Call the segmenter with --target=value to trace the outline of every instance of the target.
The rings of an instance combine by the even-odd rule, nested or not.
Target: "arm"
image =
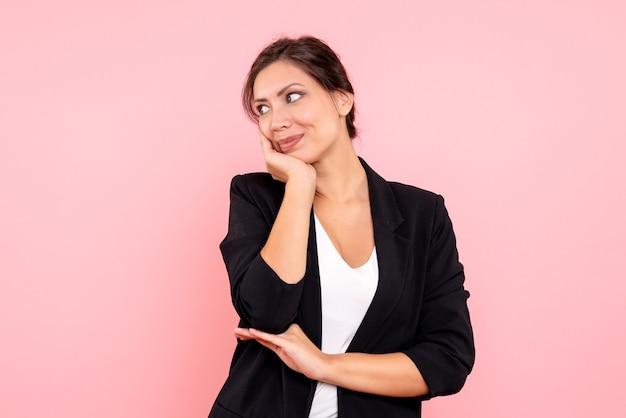
[[[310,216],[315,191],[316,171],[312,166],[292,157],[280,153],[273,149],[270,141],[260,132],[261,144],[268,171],[274,179],[285,182],[285,194],[280,209],[272,227],[269,237],[261,252],[261,256],[283,281],[290,284],[295,284],[303,278],[305,272]]]
[[[379,354],[349,353],[330,355],[327,361],[328,365],[324,375],[320,376],[320,381],[355,391],[385,396],[400,397],[414,397],[429,394],[429,388],[417,367],[404,353]]]
[[[277,182],[262,176],[254,177],[236,176],[232,182],[228,232],[220,246],[231,284],[231,293],[233,304],[243,324],[272,332],[283,332],[296,317],[302,291],[301,281],[305,272],[310,213],[314,191],[315,169],[294,158],[282,155],[273,150],[268,140],[262,137],[262,143],[268,169],[273,178],[285,183],[284,190],[280,189]]]
[[[414,363],[403,353],[376,354],[356,353],[346,353],[330,355],[322,352],[312,343],[297,324],[292,324],[286,332],[276,335],[267,333],[253,329],[235,329],[235,335],[242,340],[254,339],[275,352],[287,366],[313,380],[320,381],[355,391],[385,396],[402,397],[412,397],[425,395],[429,392],[428,387]]]
[[[314,190],[314,183],[311,188],[310,181],[306,176],[294,176],[286,183],[283,201],[268,238],[260,253],[262,258],[276,273],[280,279],[289,284],[295,284],[302,280],[306,269],[310,216]]]
[[[417,343],[403,352],[415,363],[428,384],[430,392],[425,398],[456,393],[461,389],[473,366],[475,354],[473,335],[467,304],[469,294],[464,288],[464,269],[458,258],[455,235],[442,197],[438,195],[435,203],[434,216],[428,253],[425,285],[416,338]]]

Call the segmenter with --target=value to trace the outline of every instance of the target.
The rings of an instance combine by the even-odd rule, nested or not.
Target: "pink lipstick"
[[[278,141],[278,144],[280,149],[282,153],[285,153],[289,151],[294,148],[301,139],[303,137],[303,133],[298,135],[293,135]]]

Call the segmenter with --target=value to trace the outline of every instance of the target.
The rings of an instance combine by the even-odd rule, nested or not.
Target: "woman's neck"
[[[338,202],[346,202],[357,199],[358,200],[368,197],[367,180],[365,171],[350,143],[350,149],[342,153],[336,154],[332,157],[319,162],[315,166],[317,172],[316,189],[316,199],[326,199]]]

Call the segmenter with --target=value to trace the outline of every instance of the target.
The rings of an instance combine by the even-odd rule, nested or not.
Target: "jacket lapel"
[[[379,283],[371,304],[347,351],[366,351],[370,345],[370,342],[378,329],[385,321],[397,304],[403,291],[410,246],[409,240],[396,234],[396,229],[402,224],[404,220],[397,206],[394,195],[389,184],[369,167],[362,159],[361,162],[367,173],[371,209],[374,227],[374,234],[379,270]]]
[[[322,329],[321,292],[316,237],[315,228],[314,213],[311,209],[310,222],[310,226],[307,256],[307,270],[305,276],[305,280],[304,287],[300,304],[300,317],[299,324],[315,345],[321,349]]]

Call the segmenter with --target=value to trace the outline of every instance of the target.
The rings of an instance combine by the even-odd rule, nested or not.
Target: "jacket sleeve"
[[[260,251],[268,238],[278,207],[272,208],[272,201],[259,189],[252,193],[245,176],[235,176],[231,182],[229,222],[227,234],[220,246],[230,282],[232,302],[241,320],[240,325],[246,327],[253,327],[267,332],[278,333],[285,331],[296,317],[303,287],[303,280],[296,284],[288,284],[281,280],[260,256]]]
[[[475,352],[472,329],[467,306],[468,293],[464,288],[464,274],[463,267],[458,258],[455,235],[442,196],[437,196],[427,261],[426,280],[415,345],[404,352],[414,361],[429,387],[430,393],[424,399],[458,392],[462,387],[474,364]]]

